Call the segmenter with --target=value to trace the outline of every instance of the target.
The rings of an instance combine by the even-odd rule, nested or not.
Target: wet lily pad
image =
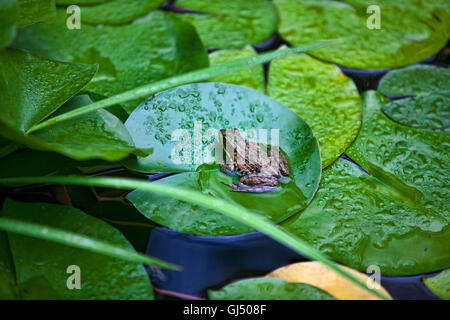
[[[424,282],[427,287],[434,293],[441,298],[446,300],[450,300],[450,269],[446,269],[437,275],[433,277],[428,277],[423,279]]]
[[[280,279],[270,278],[251,278],[232,283],[219,290],[208,290],[208,297],[213,300],[335,300],[335,298],[326,292],[313,286],[303,283],[291,283]]]
[[[28,299],[153,299],[152,287],[143,265],[128,262],[83,250],[13,233],[7,233],[7,240],[10,246],[7,251],[4,241],[0,238],[0,254],[9,254],[14,265],[15,275],[15,298]],[[51,204],[37,203],[20,203],[7,199],[4,204],[3,211],[4,217],[42,224],[86,235],[90,237],[108,242],[120,247],[133,250],[132,246],[118,231],[102,221],[87,215],[72,207]],[[81,274],[81,290],[69,290],[67,286],[68,277],[73,273],[67,273],[67,268],[72,265],[79,266]]]
[[[119,26],[109,26],[97,27],[85,24],[81,29],[69,30],[66,25],[66,11],[58,10],[56,21],[52,24],[38,24],[21,28],[12,46],[25,49],[44,57],[55,60],[99,65],[99,69],[96,75],[83,90],[107,97],[158,80],[200,68],[209,66],[207,54],[195,30],[191,25],[160,11],[154,11],[139,23],[127,24]],[[142,100],[141,99],[121,104],[130,113]]]
[[[110,24],[112,25],[128,23],[156,9],[164,3],[164,0],[111,0],[101,3],[92,4],[84,6],[80,6],[81,11],[82,23],[97,24]],[[80,1],[64,1],[75,5],[79,5]]]
[[[210,79],[213,82],[217,82],[226,83],[248,87],[265,94],[265,83],[263,67],[261,64],[250,68],[240,70]],[[241,58],[258,55],[257,53],[251,46],[247,46],[242,49],[232,49],[215,51],[209,54],[210,65],[212,66]]]
[[[17,20],[18,26],[23,26],[28,25],[39,22],[46,22],[48,23],[53,21],[55,17],[56,13],[56,9],[54,0],[17,0],[19,7],[19,14]]]
[[[383,106],[383,112],[393,120],[404,125],[417,128],[436,130],[448,128],[450,124],[450,70],[446,68],[442,68],[422,65],[423,66],[414,66],[390,72],[381,79],[378,90],[386,96],[397,98]]]
[[[145,102],[132,113],[125,124],[137,145],[144,148],[153,146],[153,153],[146,158],[132,157],[126,159],[122,162],[131,169],[143,172],[170,172],[195,171],[160,180],[154,183],[181,184],[208,194],[243,206],[278,223],[299,211],[312,199],[319,181],[321,168],[319,151],[317,142],[307,124],[293,112],[271,99],[250,89],[232,85],[213,83],[202,83],[183,86],[160,93]],[[261,129],[278,129],[280,148],[288,160],[291,172],[290,177],[282,182],[279,190],[261,194],[233,192],[220,182],[236,182],[238,178],[221,172],[213,157],[198,159],[194,152],[182,154],[186,162],[178,163],[174,159],[181,141],[171,140],[171,134],[178,129],[185,129],[186,136],[196,137],[194,130],[199,130],[200,122],[204,134],[210,133],[210,137],[200,136],[200,140],[188,142],[192,152],[202,141],[204,152],[215,145],[218,130],[226,128],[238,128],[243,132]],[[156,196],[140,191],[134,191],[127,196],[144,215],[157,222],[178,231],[206,235],[235,234],[250,230],[233,221],[218,214],[166,197]],[[269,137],[266,142],[271,144]]]
[[[122,159],[132,152],[138,152],[128,132],[121,121],[106,110],[99,110],[65,122],[28,134],[29,129],[55,112],[67,100],[76,93],[91,80],[96,71],[96,66],[92,66],[52,61],[21,51],[13,49],[8,49],[0,52],[0,124],[0,135],[17,143],[22,144],[34,149],[58,152],[78,160],[83,160],[99,158],[111,161]],[[27,91],[27,95],[22,94]]]
[[[320,59],[348,67],[364,69],[378,69],[400,67],[419,62],[432,56],[444,47],[449,38],[450,22],[450,8],[447,0],[428,1],[424,0],[402,0],[394,1],[384,0],[373,3],[363,0],[336,1],[332,0],[274,0],[280,16],[280,22],[279,31],[282,37],[294,45],[298,45],[321,39],[342,38],[346,39],[343,44],[314,51],[313,54]],[[366,26],[371,15],[367,13],[367,7],[375,4],[380,8],[381,22],[380,29],[370,29]]]
[[[326,167],[336,160],[347,148],[357,136],[361,123],[361,106],[360,97],[354,83],[342,73],[337,66],[320,61],[305,54],[298,54],[271,62],[269,71],[267,91],[268,95],[297,113],[301,117],[310,125],[320,145],[322,161],[322,166]]]
[[[301,213],[283,224],[284,228],[305,240],[334,259],[351,267],[365,272],[369,265],[378,265],[384,275],[405,275],[426,273],[450,267],[450,256],[447,245],[450,240],[450,219],[448,203],[449,192],[446,180],[449,174],[450,159],[447,150],[450,145],[450,136],[448,132],[425,131],[397,124],[384,115],[381,110],[386,101],[381,94],[371,91],[363,95],[363,126],[356,141],[345,153],[367,170],[367,174],[350,161],[339,159],[323,173],[321,187],[311,204]]]
[[[215,0],[177,0],[175,5],[189,10],[193,13],[184,13],[178,15],[180,18],[193,24],[199,33],[202,40],[206,47],[221,49],[241,48],[247,45],[252,45],[263,41],[270,37],[276,30],[278,20],[276,10],[272,3],[266,0],[229,0],[225,1]]]

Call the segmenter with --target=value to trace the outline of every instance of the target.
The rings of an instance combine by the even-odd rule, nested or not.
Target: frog
[[[227,174],[240,176],[238,183],[230,184],[223,182],[222,183],[231,188],[231,191],[236,192],[259,193],[271,192],[277,189],[280,178],[290,176],[290,171],[288,162],[277,146],[275,151],[273,151],[271,146],[260,144],[247,140],[243,137],[238,129],[222,129],[218,131],[219,139],[225,152],[225,163],[220,164],[220,170]],[[271,158],[272,152],[276,152],[278,157],[273,161]]]

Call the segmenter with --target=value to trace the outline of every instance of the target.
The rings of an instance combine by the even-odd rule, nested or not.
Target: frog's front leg
[[[261,174],[257,173],[246,175],[242,177],[237,184],[231,184],[223,183],[228,186],[232,189],[231,191],[237,192],[260,193],[269,192],[274,190],[278,185],[278,180],[275,176]]]

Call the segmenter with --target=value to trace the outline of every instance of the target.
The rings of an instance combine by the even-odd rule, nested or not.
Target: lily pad
[[[53,113],[68,99],[86,85],[96,72],[96,66],[83,65],[53,61],[38,57],[28,53],[13,49],[8,49],[0,52],[0,124],[0,135],[6,138],[34,149],[55,151],[78,160],[100,158],[111,161],[115,161],[137,151],[131,138],[120,120],[110,113],[104,110],[99,110],[71,120],[28,134],[29,129]]]
[[[253,67],[240,70],[210,79],[213,82],[217,82],[226,83],[248,87],[264,94],[265,92],[265,83],[263,65],[259,65]],[[246,46],[245,48],[241,49],[218,50],[209,54],[210,65],[212,66],[242,58],[252,56],[256,56],[257,52],[250,46]]]
[[[97,24],[108,24],[112,25],[128,23],[158,8],[165,0],[111,0],[106,2],[92,5],[80,6],[82,23]],[[74,1],[70,4],[80,5],[80,1]]]
[[[349,0],[345,1],[323,0],[274,0],[280,16],[280,22],[279,31],[282,37],[294,45],[298,45],[324,39],[345,38],[345,43],[324,49],[315,50],[313,54],[320,59],[347,67],[363,69],[379,69],[401,67],[421,61],[430,57],[444,47],[448,40],[450,27],[450,8],[447,0],[428,1],[424,0],[399,0],[395,1],[381,0],[375,3],[365,0]],[[380,29],[369,29],[367,25],[372,14],[367,13],[368,6],[375,4],[380,8]]]
[[[381,79],[378,90],[386,96],[391,97],[400,98],[387,103],[383,108],[383,112],[393,120],[404,125],[417,128],[435,130],[445,129],[450,127],[450,70],[446,68],[441,68],[432,66],[418,65],[390,72]]]
[[[315,247],[332,258],[346,265],[365,272],[370,265],[378,265],[383,275],[408,275],[432,272],[450,267],[450,255],[448,249],[450,238],[450,219],[448,203],[449,191],[447,187],[450,160],[447,150],[450,145],[450,136],[448,132],[435,132],[406,127],[393,122],[382,113],[381,109],[386,102],[383,96],[377,92],[369,91],[363,95],[363,126],[354,144],[345,152],[369,173],[367,174],[352,162],[340,158],[323,173],[321,185],[312,203],[301,213],[282,225],[286,230],[307,241]]]
[[[229,0],[225,1],[217,0],[178,0],[175,5],[193,11],[188,13],[178,14],[180,18],[193,24],[199,33],[202,40],[206,47],[221,49],[241,48],[247,45],[252,45],[263,41],[270,37],[276,30],[278,19],[275,7],[269,0]]]
[[[450,269],[446,269],[437,275],[433,277],[428,277],[423,279],[424,282],[427,287],[434,293],[441,298],[446,300],[450,300]]]
[[[363,289],[324,265],[317,261],[310,261],[306,262],[300,262],[281,267],[269,273],[266,277],[282,279],[291,283],[305,283],[325,291],[340,300],[370,300],[379,299],[378,297]],[[361,281],[367,284],[370,279],[367,275],[345,266],[339,266]],[[390,297],[389,293],[381,286],[375,289],[386,297]]]
[[[56,9],[54,0],[18,0],[19,9],[19,13],[17,21],[18,26],[24,26],[32,24],[39,22],[51,22],[54,20],[56,13]]]
[[[18,4],[16,0],[5,0],[0,3],[0,49],[10,44],[14,38],[16,34],[16,21],[18,14]]]
[[[250,89],[226,84],[208,83],[181,86],[158,94],[137,108],[130,116],[125,124],[137,145],[142,148],[153,147],[153,153],[147,157],[129,157],[122,162],[131,169],[143,172],[172,172],[193,171],[197,172],[163,179],[154,183],[181,184],[200,191],[213,197],[217,197],[243,206],[277,223],[303,209],[314,195],[320,178],[321,165],[317,142],[307,124],[293,112],[271,99]],[[262,194],[231,192],[229,187],[222,184],[236,182],[237,177],[222,173],[214,157],[209,157],[210,146],[214,148],[218,129],[239,128],[242,133],[260,129],[274,130],[279,133],[279,145],[289,164],[291,173],[289,178],[281,183],[279,190]],[[177,231],[208,235],[233,234],[249,231],[246,227],[216,213],[186,203],[140,191],[134,191],[127,196],[145,216]],[[184,150],[180,159],[176,159],[178,149],[181,143],[171,139],[171,134],[181,128],[185,134],[195,138],[186,145],[197,151],[190,153]],[[204,145],[204,149],[194,149],[199,146],[199,140]],[[202,151],[206,156],[202,159],[197,157]],[[183,156],[185,161],[178,162]],[[268,137],[266,143],[271,144]]]
[[[341,72],[337,66],[320,61],[305,54],[298,54],[270,62],[267,91],[268,95],[289,108],[305,120],[311,127],[320,145],[322,161],[322,166],[326,167],[336,160],[347,148],[357,136],[361,123],[361,101],[355,84]]]
[[[335,298],[326,292],[313,286],[303,283],[291,283],[280,279],[270,278],[251,278],[232,283],[219,290],[208,290],[208,297],[213,300],[335,300]]]
[[[144,19],[137,23],[115,26],[109,26],[97,27],[89,25],[85,25],[80,29],[69,30],[66,26],[66,14],[64,10],[59,10],[54,24],[38,24],[23,28],[19,32],[13,46],[25,49],[44,57],[55,60],[91,64],[99,64],[99,69],[96,75],[84,90],[108,97],[147,83],[208,66],[208,60],[207,53],[193,27],[187,23],[159,11],[154,11]],[[130,113],[142,100],[138,99],[121,104]]]
[[[151,284],[143,266],[83,250],[13,233],[7,233],[11,253],[14,264],[15,276],[18,290],[16,298],[29,299],[153,299],[153,294]],[[74,208],[66,206],[40,203],[20,203],[7,199],[4,204],[3,213],[5,217],[43,224],[86,235],[90,237],[109,242],[120,247],[133,250],[131,244],[116,230],[104,222],[89,216]],[[68,290],[67,281],[71,274],[67,272],[67,268],[72,265],[79,266],[81,273],[81,290]]]

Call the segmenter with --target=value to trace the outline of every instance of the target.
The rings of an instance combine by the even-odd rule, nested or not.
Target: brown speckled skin
[[[254,142],[249,142],[242,137],[238,129],[227,130],[223,129],[219,131],[219,138],[226,152],[227,159],[225,164],[220,165],[221,170],[227,174],[231,174],[235,173],[242,176],[237,184],[223,183],[233,189],[231,191],[258,193],[273,191],[278,185],[278,179],[282,176],[289,176],[289,167],[285,158],[278,149],[278,158],[275,163],[271,158],[271,147],[263,145],[264,151],[259,145]],[[226,149],[226,145],[231,148],[232,157],[230,155],[230,150]]]

